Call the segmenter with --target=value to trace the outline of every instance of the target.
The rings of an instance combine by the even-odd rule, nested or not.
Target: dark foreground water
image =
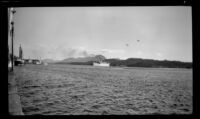
[[[25,115],[39,114],[42,115],[84,115],[88,114],[95,115],[110,114],[114,115],[141,114],[192,114],[192,69],[167,69],[135,68],[131,69],[117,68],[108,68],[87,66],[67,65],[50,65],[46,66],[42,65],[26,65],[24,66],[15,68],[15,73],[17,76],[18,89],[21,100],[23,111]]]

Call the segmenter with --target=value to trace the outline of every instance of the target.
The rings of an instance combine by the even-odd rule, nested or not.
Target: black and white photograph
[[[10,115],[175,115],[188,115],[193,114],[193,66],[192,37],[192,6],[125,6],[105,7],[101,6],[93,7],[86,7],[11,7],[7,8],[8,16],[8,53],[8,109]]]

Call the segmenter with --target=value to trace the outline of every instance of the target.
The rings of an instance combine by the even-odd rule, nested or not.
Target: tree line
[[[146,59],[138,58],[129,58],[125,60],[115,59],[105,59],[102,61],[110,63],[110,66],[129,67],[144,67],[161,68],[192,68],[192,62],[185,62],[177,61],[161,60]],[[72,62],[66,63],[68,64],[79,65],[93,65],[93,62],[95,61],[90,61],[86,62]],[[61,62],[59,63],[57,64],[67,64],[65,63],[63,62]]]

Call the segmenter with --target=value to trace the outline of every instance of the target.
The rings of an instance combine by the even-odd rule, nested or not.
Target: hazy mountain
[[[42,62],[50,63],[54,63],[59,61],[58,60],[48,59],[43,59]]]

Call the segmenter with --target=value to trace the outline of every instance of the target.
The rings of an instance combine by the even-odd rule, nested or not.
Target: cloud
[[[159,57],[162,57],[163,55],[163,54],[158,52],[158,53],[155,54]]]
[[[163,53],[158,52],[156,53],[155,54],[157,59],[162,60],[164,59],[163,54]]]
[[[122,53],[126,52],[122,49],[101,49],[100,52],[105,53],[112,53],[110,54],[115,53]]]
[[[81,47],[76,47],[75,49],[83,51],[88,49],[87,48],[83,46],[79,46]]]
[[[142,55],[144,53],[141,51],[137,51],[136,54],[138,55]]]

